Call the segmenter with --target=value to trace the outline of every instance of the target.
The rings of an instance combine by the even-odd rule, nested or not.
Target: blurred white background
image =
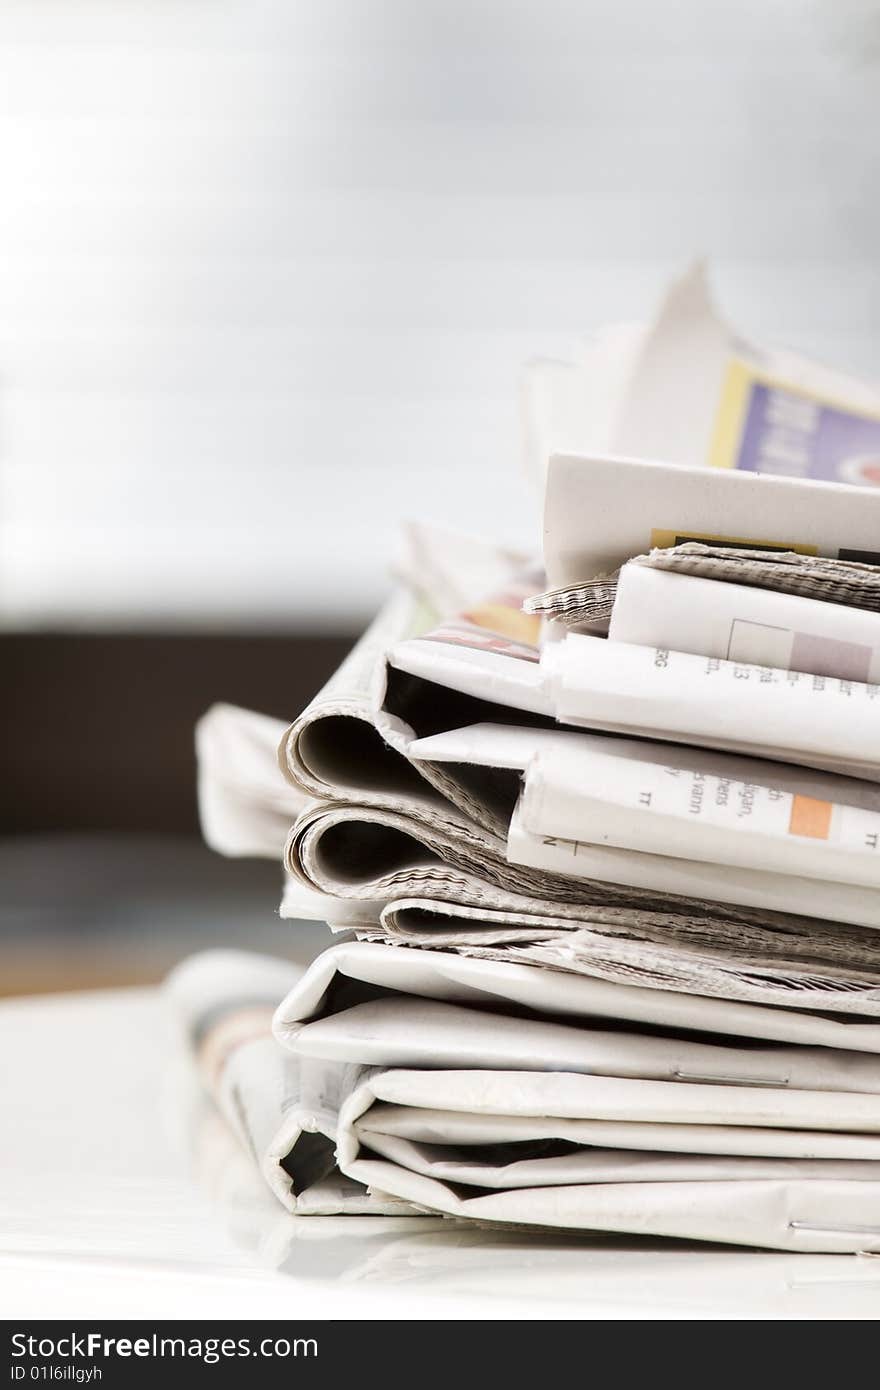
[[[878,133],[880,129],[880,9],[843,0],[686,0],[660,5],[634,0],[5,0],[0,11],[0,613],[6,627],[349,626],[377,601],[398,518],[418,513],[516,541],[537,536],[538,508],[522,480],[517,393],[520,364],[531,355],[561,355],[602,321],[650,314],[666,279],[698,251],[709,255],[723,309],[748,330],[880,376]]]

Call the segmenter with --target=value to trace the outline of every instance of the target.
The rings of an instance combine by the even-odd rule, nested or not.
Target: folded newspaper
[[[675,1236],[796,1250],[880,1250],[880,822],[880,497],[870,453],[880,450],[880,391],[791,357],[748,347],[719,324],[697,273],[676,287],[653,329],[611,335],[572,368],[536,368],[529,377],[529,441],[545,490],[544,560],[418,526],[406,531],[393,596],[329,683],[291,725],[224,705],[209,711],[198,728],[200,810],[206,839],[219,852],[280,857],[284,872],[282,916],[316,918],[356,938],[330,948],[300,980],[269,964],[249,1035],[245,965],[186,965],[173,985],[210,1086],[279,1197],[292,1210],[415,1209],[484,1221]],[[267,996],[289,991],[274,1024],[283,1051],[268,1037]]]
[[[303,971],[285,960],[232,950],[213,950],[193,956],[174,969],[164,985],[173,1012],[204,1086],[271,1190],[287,1210],[301,1214],[410,1214],[406,1204],[392,1199],[386,1202],[368,1193],[364,1185],[340,1175],[334,1156],[338,1110],[361,1069],[294,1055],[280,1047],[272,1035],[271,1022],[280,997],[295,985]]]
[[[346,1176],[427,1210],[492,1222],[617,1231],[815,1251],[880,1250],[880,1186],[874,1165],[880,1155],[880,1057],[854,1047],[877,1047],[877,1025],[842,1026],[801,1012],[679,998],[659,990],[595,984],[567,973],[354,942],[324,952],[281,1005],[275,1018],[276,1035],[299,1056],[351,1067],[336,1121],[338,1164]]]
[[[880,1156],[880,1024],[842,1024],[799,1010],[781,1011],[599,982],[503,962],[471,960],[449,953],[353,942],[330,948],[302,975],[286,962],[235,952],[209,952],[185,962],[169,979],[168,990],[206,1083],[277,1197],[297,1214],[430,1214],[597,1230],[618,1230],[800,1250],[880,1249],[880,1188],[873,1165]],[[292,985],[275,1016],[276,1041],[267,1032],[267,996]]]
[[[877,964],[872,933],[831,928],[880,926],[880,902],[872,891],[870,856],[835,853],[833,874],[812,853],[791,864],[762,833],[753,838],[767,865],[730,863],[708,875],[705,852],[682,854],[682,847],[632,846],[642,853],[624,855],[608,836],[572,835],[571,784],[590,785],[600,769],[655,778],[674,759],[680,786],[712,774],[728,778],[731,815],[737,811],[736,789],[758,786],[777,813],[792,802],[852,805],[852,814],[870,819],[880,811],[880,790],[863,780],[777,764],[773,747],[762,760],[560,728],[551,716],[511,708],[547,698],[548,684],[536,684],[570,643],[591,643],[619,669],[621,645],[573,636],[520,656],[483,643],[475,615],[406,641],[416,599],[401,590],[328,686],[288,731],[266,720],[263,742],[254,739],[253,717],[224,708],[211,712],[200,729],[203,822],[211,844],[229,854],[253,849],[260,820],[250,830],[219,810],[230,801],[228,766],[252,765],[242,783],[253,788],[272,781],[274,743],[280,740],[293,824],[283,857],[289,875],[282,912],[290,917],[319,916],[334,925],[435,940],[454,938],[473,951],[513,939],[545,960],[553,942],[588,968],[611,970],[669,971],[678,959],[687,989],[697,966],[723,977],[725,953],[739,962],[746,926],[757,949],[752,964],[777,978],[786,961],[779,942],[807,938],[790,961],[797,990],[823,961],[837,969]],[[703,921],[707,953],[694,960],[694,919]],[[489,688],[508,704],[492,704],[465,690]],[[626,692],[615,688],[607,703],[619,717]],[[266,837],[266,853],[277,853],[281,824]],[[822,933],[792,915],[799,912],[826,923]],[[235,759],[230,754],[239,718],[242,732]],[[789,736],[794,728],[788,703],[783,712]],[[648,677],[640,669],[634,685],[643,692]],[[737,977],[718,989],[749,987]],[[844,1006],[842,990],[834,986],[834,1007]],[[597,659],[589,669],[594,683],[602,671]],[[761,796],[748,792],[758,818]]]
[[[653,626],[671,603],[677,619],[667,646],[694,642],[691,602],[698,611],[718,602],[754,613],[752,625],[772,629],[769,619],[778,609],[790,616],[810,617],[832,630],[826,641],[840,640],[838,625],[855,625],[873,647],[877,639],[877,618],[860,616],[859,610],[880,614],[880,568],[864,563],[779,551],[684,542],[667,548],[655,548],[645,555],[634,557],[612,575],[598,577],[529,597],[524,604],[525,612],[559,622],[568,627],[605,633],[620,640],[639,641],[638,633],[647,632],[647,644],[656,645],[657,629]],[[815,660],[818,654],[789,649],[772,653],[790,666],[792,659]],[[829,674],[845,674],[846,668],[826,659]],[[678,583],[677,576],[705,581],[702,585]],[[746,593],[738,594],[721,585],[745,586]],[[731,655],[729,642],[716,654]],[[790,597],[803,599],[801,604],[789,603]],[[750,635],[740,628],[737,639]],[[834,608],[813,607],[816,602]]]

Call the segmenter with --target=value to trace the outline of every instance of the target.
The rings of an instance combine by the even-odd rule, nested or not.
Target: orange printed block
[[[790,834],[825,840],[829,839],[832,813],[832,803],[800,795],[793,796],[789,828]]]

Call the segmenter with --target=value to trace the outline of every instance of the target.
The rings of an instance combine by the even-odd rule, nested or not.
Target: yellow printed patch
[[[477,626],[519,642],[534,646],[539,645],[541,621],[539,616],[526,614],[512,607],[496,603],[485,603],[468,610],[463,616],[469,621]]]
[[[684,531],[680,532],[662,528],[652,528],[650,535],[652,548],[669,548],[691,541],[714,545],[773,551],[790,551],[804,555],[819,555],[818,547],[794,542],[769,541],[754,537],[735,536]]]
[[[735,469],[739,455],[752,384],[759,378],[745,362],[735,359],[729,365],[723,387],[708,458],[709,466]]]

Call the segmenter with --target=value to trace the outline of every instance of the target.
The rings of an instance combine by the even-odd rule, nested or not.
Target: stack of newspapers
[[[198,729],[201,813],[208,843],[225,854],[281,856],[284,872],[283,916],[324,920],[339,937],[307,970],[243,953],[211,953],[180,965],[169,983],[211,1089],[282,1202],[296,1212],[418,1212],[497,1223],[645,1234],[807,1251],[880,1251],[880,489],[880,391],[792,356],[755,349],[720,324],[697,272],[675,286],[655,324],[602,335],[574,364],[535,364],[525,385],[529,465],[544,491],[544,557],[523,555],[414,524],[408,528],[392,597],[330,682],[290,726],[224,705],[210,710]]]

